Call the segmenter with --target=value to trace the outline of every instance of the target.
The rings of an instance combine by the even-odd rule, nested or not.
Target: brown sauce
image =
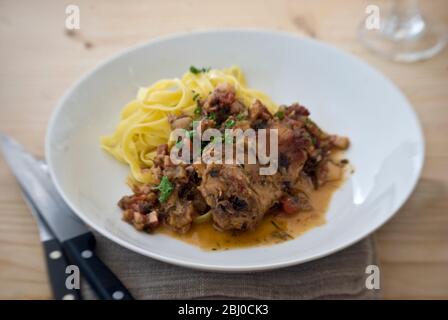
[[[158,231],[199,247],[205,250],[223,250],[264,245],[271,245],[293,239],[299,236],[312,228],[322,225],[326,222],[325,215],[333,194],[343,182],[343,181],[328,182],[318,190],[313,191],[310,195],[311,202],[313,206],[313,210],[306,212],[302,212],[289,216],[283,213],[277,213],[273,212],[266,215],[258,227],[254,230],[236,234],[229,232],[221,232],[214,229],[211,222],[193,225],[189,232],[185,234],[179,234],[165,227],[163,227]]]

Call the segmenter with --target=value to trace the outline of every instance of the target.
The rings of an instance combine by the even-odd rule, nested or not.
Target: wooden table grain
[[[134,1],[30,1],[0,0],[0,131],[15,137],[34,153],[42,156],[47,122],[57,100],[75,80],[102,60],[123,49],[162,35],[200,29],[230,27],[255,27],[287,31],[325,41],[362,58],[394,81],[412,103],[422,123],[426,140],[426,158],[422,177],[410,199],[394,217],[375,234],[380,262],[384,298],[448,299],[448,49],[429,61],[412,64],[399,64],[383,60],[367,52],[357,41],[355,31],[369,4],[382,4],[382,1],[345,0],[341,1],[292,0],[248,1],[235,0],[217,1]],[[0,299],[47,299],[51,297],[36,226],[20,195],[18,187],[4,160],[0,156]],[[448,2],[444,0],[422,1],[423,12],[428,16],[448,23]],[[65,30],[65,9],[68,4],[77,4],[80,9],[80,30],[73,35]]]

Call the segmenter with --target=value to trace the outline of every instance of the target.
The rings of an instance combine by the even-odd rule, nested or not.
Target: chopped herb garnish
[[[211,68],[210,67],[206,68],[198,68],[194,66],[190,66],[190,72],[194,73],[193,74],[205,73],[209,71],[210,71]]]
[[[227,128],[231,128],[236,124],[235,120],[231,120],[233,119],[226,121],[225,126]]]
[[[195,73],[193,74],[197,74],[201,72],[201,70],[193,66],[190,66],[190,72]]]
[[[283,111],[278,111],[278,112],[274,114],[274,116],[281,120],[283,120],[285,116]]]
[[[200,115],[202,111],[202,109],[200,105],[197,105],[197,106],[194,111],[195,116],[196,115]]]
[[[284,241],[288,240],[289,239],[293,239],[293,237],[281,227],[278,224],[275,220],[271,220],[271,224],[279,231],[275,231],[271,233],[272,236],[280,239]]]
[[[271,224],[276,228],[281,231],[284,231],[283,228],[282,228],[273,220],[271,220]]]
[[[295,239],[290,234],[285,231],[275,231],[271,233],[272,236],[281,240],[284,241],[291,239]]]
[[[200,94],[199,93],[195,93],[193,96],[193,101],[196,101],[200,96]]]
[[[213,113],[209,114],[207,118],[211,120],[217,121],[216,120],[217,118],[216,113]]]
[[[166,202],[173,190],[173,187],[171,183],[168,178],[169,177],[163,176],[161,181],[159,185],[155,187],[154,188],[154,189],[159,190],[159,202],[162,203]]]
[[[243,120],[247,117],[242,113],[240,115],[239,113],[236,117],[237,120]]]

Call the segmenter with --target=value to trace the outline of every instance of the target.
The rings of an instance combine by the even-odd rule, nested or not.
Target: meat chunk
[[[263,129],[267,128],[268,121],[273,118],[272,117],[272,116],[266,107],[258,100],[256,100],[249,110],[249,119],[251,123],[251,127],[254,129]]]
[[[208,113],[221,111],[223,108],[226,109],[230,107],[236,100],[236,95],[234,87],[229,84],[222,84],[217,87],[208,97],[204,103],[202,108]]]
[[[330,138],[331,144],[338,149],[343,150],[349,149],[348,148],[350,143],[348,138],[346,137],[334,135],[333,134]]]
[[[174,129],[186,129],[190,127],[192,122],[192,118],[188,116],[184,115],[182,115],[177,117],[173,116],[169,116],[169,120],[171,128]]]
[[[151,231],[155,229],[159,224],[158,212],[154,210],[147,214],[138,211],[134,211],[130,209],[126,209],[123,213],[123,220],[127,222],[132,224],[138,230],[142,230]]]
[[[279,190],[276,190],[273,185],[270,189],[267,182],[263,187],[249,172],[245,171],[243,167],[235,165],[222,165],[210,164],[206,169],[199,188],[206,202],[211,208],[213,220],[215,227],[220,230],[243,230],[254,229],[263,217],[267,210],[273,205],[279,194]]]
[[[272,119],[272,116],[266,107],[258,100],[256,100],[249,110],[249,113],[250,121],[255,122],[253,121],[259,120],[263,120],[268,121],[266,120]]]
[[[167,202],[162,204],[161,207],[166,225],[173,229],[179,233],[186,233],[191,227],[194,218],[196,214],[192,202],[178,197],[178,194],[173,194]]]
[[[305,107],[299,104],[299,103],[295,103],[286,108],[284,108],[285,117],[292,119],[298,120],[302,120],[304,116],[305,117],[308,117],[310,114],[309,110]]]
[[[230,115],[235,115],[239,114],[242,110],[242,104],[236,100],[236,93],[234,87],[228,84],[221,84],[211,93],[205,101],[202,106],[202,111],[207,118],[212,118],[215,124],[220,124],[224,122]]]

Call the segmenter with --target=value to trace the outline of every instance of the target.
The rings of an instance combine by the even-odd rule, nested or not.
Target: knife
[[[19,144],[11,138],[0,133],[0,141],[5,159],[19,183],[23,191],[33,203],[52,232],[60,243],[70,261],[78,267],[80,271],[100,299],[113,300],[130,300],[134,298],[113,273],[95,254],[95,238],[85,225],[71,210],[63,200],[56,189],[49,174],[47,166],[44,162],[36,159]]]
[[[54,298],[57,300],[81,300],[80,290],[75,288],[71,289],[66,286],[66,272],[67,268],[70,264],[67,260],[60,244],[46,225],[32,201],[28,197],[24,191],[22,191],[26,203],[38,225],[39,233],[42,244],[45,254],[48,275]]]

